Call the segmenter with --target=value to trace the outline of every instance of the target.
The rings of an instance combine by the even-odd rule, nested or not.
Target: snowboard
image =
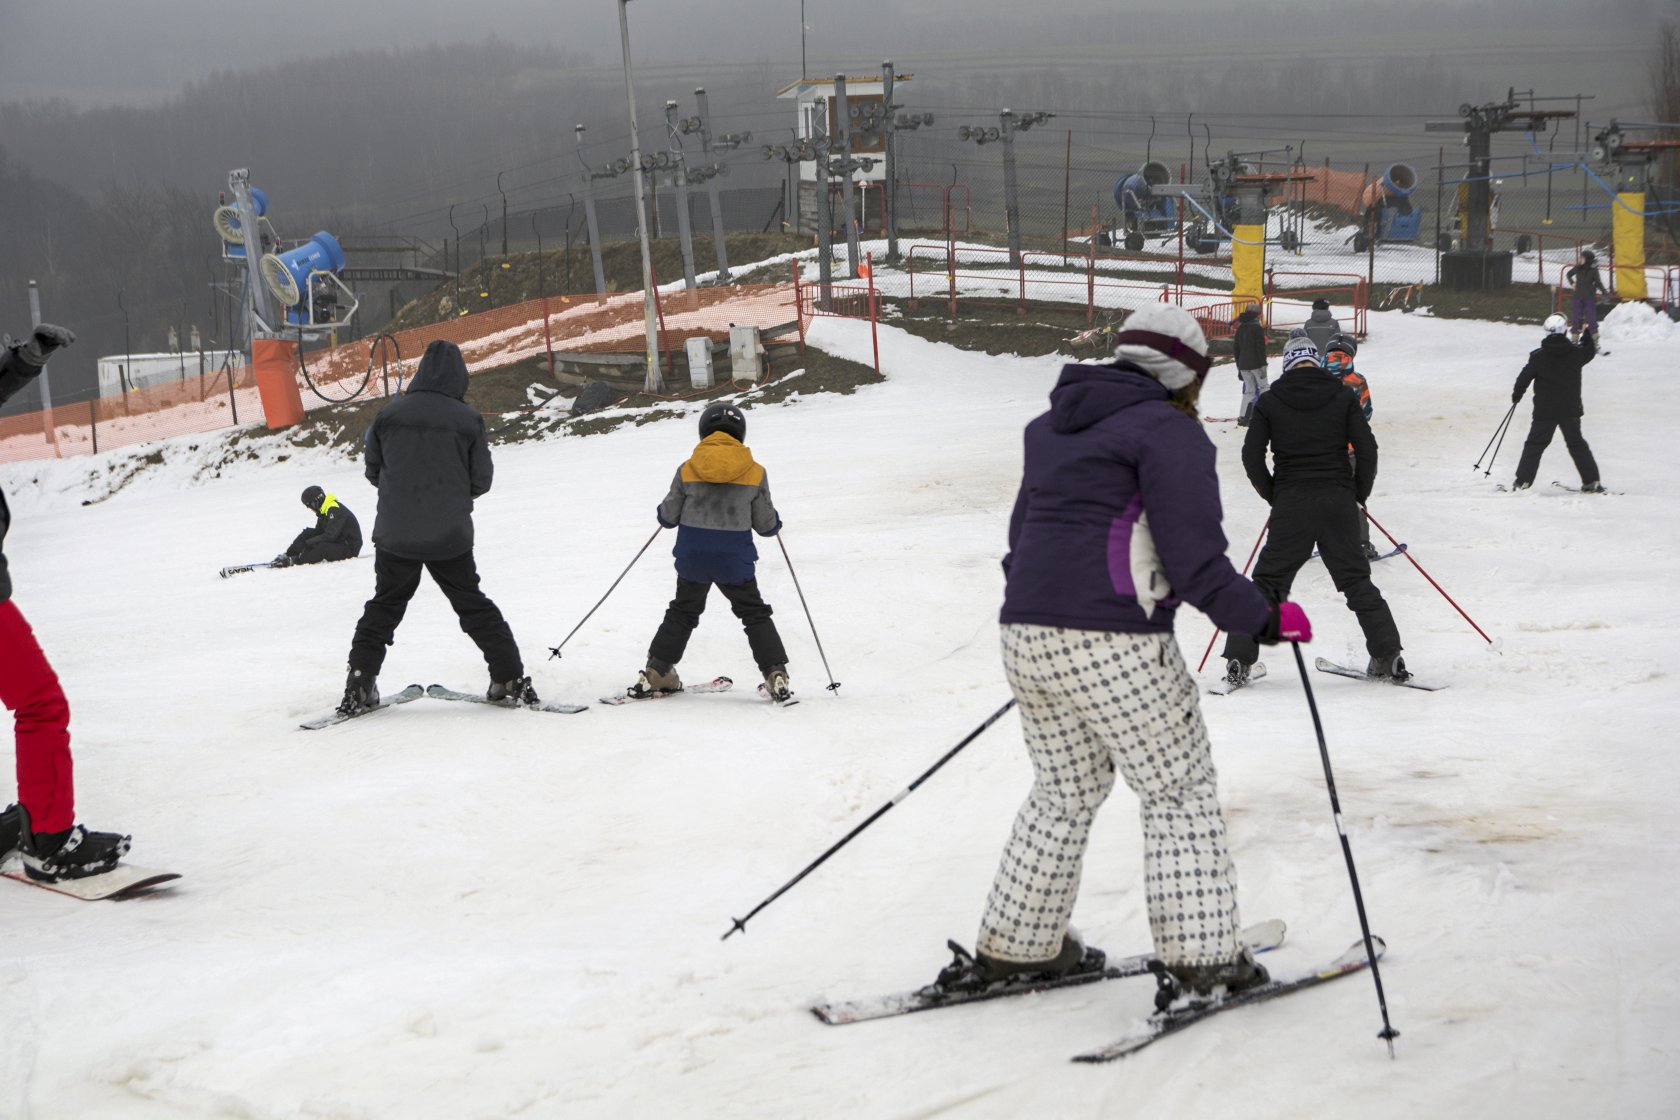
[[[1130,1055],[1165,1037],[1224,1012],[1290,994],[1367,969],[1370,965],[1363,941],[1359,941],[1330,963],[1296,980],[1270,982],[1209,1003],[1193,1004],[1182,1009],[1171,1009],[1151,1015],[1143,1029],[1097,1049],[1077,1055],[1071,1060],[1088,1063],[1107,1062]],[[1372,937],[1378,959],[1385,953],[1386,945],[1381,938]]]
[[[1320,671],[1377,684],[1395,685],[1428,691],[1437,691],[1449,686],[1444,683],[1426,682],[1413,675],[1402,681],[1372,677],[1363,671],[1334,663],[1324,658],[1320,657],[1315,659],[1315,668]]]
[[[1267,671],[1264,663],[1257,662],[1251,667],[1249,677],[1246,681],[1238,683],[1222,677],[1207,686],[1207,691],[1213,695],[1227,695],[1242,688],[1247,687],[1266,677]]]
[[[52,883],[42,882],[29,878],[18,860],[0,874],[15,881],[87,901],[128,899],[148,894],[177,879],[182,875],[124,863],[120,863],[110,871],[95,875]]]
[[[362,709],[348,715],[342,714],[335,711],[325,716],[300,724],[301,729],[316,730],[332,726],[376,712],[388,707],[413,701],[426,695],[426,691],[418,684],[411,684],[399,692],[391,695],[382,697],[376,705]]]
[[[599,698],[599,702],[606,705],[617,706],[634,703],[662,699],[687,693],[705,694],[729,691],[733,684],[732,678],[725,676],[719,676],[708,681],[697,684],[687,685],[678,690],[656,692],[647,696],[637,697],[628,695],[628,690],[613,696]]]
[[[587,706],[554,702],[543,702],[533,705],[511,703],[504,700],[492,700],[483,694],[456,691],[439,684],[433,684],[424,689],[424,695],[434,699],[475,703],[508,709],[527,710],[560,714],[577,714],[587,710]]]
[[[1052,980],[1021,980],[997,984],[980,991],[964,993],[943,993],[931,986],[879,997],[817,1004],[810,1011],[826,1025],[843,1025],[1063,988],[1080,986],[1099,981],[1147,975],[1155,954],[1146,953],[1109,960],[1103,969]],[[1256,953],[1269,951],[1282,944],[1287,930],[1284,921],[1273,919],[1243,929],[1242,936],[1245,944]]]

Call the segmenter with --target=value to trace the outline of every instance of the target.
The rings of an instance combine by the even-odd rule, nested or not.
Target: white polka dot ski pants
[[[1079,889],[1083,856],[1094,817],[1113,787],[1117,770],[1141,801],[1148,915],[1157,953],[1170,964],[1206,965],[1232,961],[1239,949],[1239,918],[1224,819],[1216,795],[1216,776],[1195,687],[1173,635],[1101,632],[1011,623],[1001,627],[1006,674],[1016,697],[1036,780],[1017,817],[988,898],[977,948],[994,959],[1026,961],[1052,959],[1059,951]]]

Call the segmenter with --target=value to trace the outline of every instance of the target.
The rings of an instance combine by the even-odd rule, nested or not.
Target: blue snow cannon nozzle
[[[339,242],[329,232],[319,231],[308,241],[283,253],[265,255],[260,263],[263,277],[270,290],[282,304],[289,307],[299,305],[308,295],[310,273],[323,271],[336,274],[345,267],[346,256]]]

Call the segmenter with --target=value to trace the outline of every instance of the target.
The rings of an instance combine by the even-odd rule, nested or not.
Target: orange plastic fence
[[[320,408],[352,395],[368,380],[363,397],[383,394],[386,365],[392,381],[411,376],[428,343],[443,338],[460,346],[471,373],[485,372],[552,352],[641,352],[645,346],[642,293],[615,294],[598,303],[593,296],[548,297],[393,333],[394,345],[374,346],[370,379],[370,340],[363,339],[305,354],[308,377],[332,399],[304,391],[305,409]],[[241,365],[228,370],[190,371],[181,380],[95,400],[59,406],[51,410],[0,418],[0,463],[87,454],[160,439],[207,432],[264,419],[253,371]],[[662,351],[678,351],[688,337],[703,336],[727,341],[729,325],[755,325],[766,332],[797,327],[794,284],[740,285],[660,293],[663,323],[658,340]]]

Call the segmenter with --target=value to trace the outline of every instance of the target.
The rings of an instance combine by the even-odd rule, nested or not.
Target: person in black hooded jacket
[[[481,648],[490,673],[489,699],[518,704],[538,703],[512,632],[496,605],[481,592],[473,551],[472,503],[492,487],[492,463],[482,415],[463,401],[470,376],[458,346],[439,339],[429,345],[405,394],[382,409],[365,434],[365,477],[379,489],[374,530],[376,588],[357,625],[350,649],[346,690],[339,711],[348,715],[379,703],[375,679],[423,570],[432,576],[458,616],[462,630]]]
[[[1357,396],[1336,377],[1325,372],[1314,344],[1304,337],[1293,339],[1284,354],[1284,373],[1258,401],[1241,451],[1245,471],[1259,495],[1272,506],[1267,539],[1251,579],[1272,604],[1286,600],[1298,571],[1312,555],[1315,544],[1337,589],[1344,595],[1365,636],[1371,677],[1405,680],[1409,675],[1401,658],[1402,644],[1392,612],[1371,578],[1371,568],[1359,545],[1359,520],[1377,475],[1378,447]],[[1228,676],[1235,684],[1246,681],[1259,652],[1253,635],[1231,633],[1225,647]],[[1268,446],[1272,456],[1272,470],[1267,469]],[[1355,453],[1350,470],[1348,447]]]
[[[316,515],[316,524],[301,531],[284,553],[276,557],[273,565],[280,567],[345,560],[359,556],[363,543],[360,525],[354,514],[333,495],[327,493],[318,485],[311,485],[302,492],[301,498],[303,505]]]
[[[1267,388],[1266,328],[1260,321],[1260,313],[1257,306],[1251,305],[1244,309],[1234,322],[1233,349],[1239,380],[1243,385],[1241,409],[1237,423],[1239,427],[1247,427],[1255,404]]]
[[[1595,334],[1583,333],[1580,344],[1571,343],[1567,336],[1568,322],[1556,313],[1544,322],[1545,336],[1540,347],[1530,352],[1529,358],[1516,381],[1511,398],[1513,406],[1519,403],[1531,382],[1534,387],[1534,403],[1530,430],[1518,464],[1513,490],[1530,488],[1538,471],[1540,460],[1556,431],[1561,430],[1568,451],[1580,475],[1583,492],[1603,492],[1599,469],[1580,428],[1584,410],[1582,395],[1582,369],[1597,356]]]

